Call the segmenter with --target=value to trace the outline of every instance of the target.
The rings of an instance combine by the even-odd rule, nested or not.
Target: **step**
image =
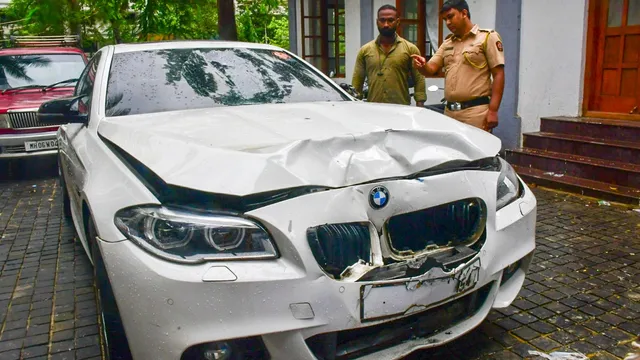
[[[524,138],[523,144],[525,148],[531,148],[561,153],[564,153],[587,157],[596,158],[613,161],[630,163],[640,165],[640,139],[636,142],[609,140],[603,140],[580,135],[576,135],[541,132],[523,134]]]
[[[507,160],[512,164],[518,165],[522,167],[530,167],[557,174],[571,175],[580,178],[587,179],[634,188],[640,189],[640,165],[605,160],[581,156],[527,148],[522,149],[512,150],[507,150]]]
[[[640,189],[636,189],[620,186],[615,186],[602,182],[584,179],[572,176],[566,175],[558,177],[542,170],[514,165],[515,170],[525,182],[580,194],[604,200],[612,201],[636,206],[640,206]]]
[[[541,120],[541,126],[540,131],[560,134],[579,135],[597,139],[636,142],[640,141],[640,121],[619,120],[609,119],[587,118],[557,117],[543,117]]]

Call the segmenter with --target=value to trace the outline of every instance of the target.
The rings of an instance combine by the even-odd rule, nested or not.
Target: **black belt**
[[[472,107],[481,105],[490,104],[490,99],[489,95],[484,97],[481,97],[471,100],[463,102],[451,102],[447,101],[446,106],[449,110],[453,111],[457,111]]]

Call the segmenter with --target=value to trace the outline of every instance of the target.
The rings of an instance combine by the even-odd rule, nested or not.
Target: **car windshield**
[[[344,101],[349,100],[326,80],[315,73],[309,66],[284,52],[264,49],[230,48],[182,48],[119,53],[114,56],[109,77],[106,104],[106,116],[120,116],[200,108],[261,104],[324,101]]]
[[[79,54],[39,54],[35,55],[24,55],[0,56],[0,90],[29,86],[47,86],[67,79],[78,78],[81,74],[85,66],[84,58]],[[68,84],[68,86],[74,86],[73,82]]]

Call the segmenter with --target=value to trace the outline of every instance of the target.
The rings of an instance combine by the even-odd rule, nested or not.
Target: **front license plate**
[[[360,306],[362,322],[380,320],[400,316],[421,311],[471,289],[478,283],[481,264],[479,257],[471,263],[450,276],[435,279],[421,280],[415,280],[383,284],[363,285],[360,289]]]
[[[28,141],[24,143],[25,147],[25,149],[27,152],[47,150],[53,149],[57,149],[58,147],[58,143],[56,139],[51,140]]]

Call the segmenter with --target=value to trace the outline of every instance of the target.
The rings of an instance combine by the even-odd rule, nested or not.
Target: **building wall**
[[[361,18],[360,14],[361,0],[345,0],[345,37],[346,53],[345,57],[346,65],[346,75],[345,79],[340,79],[348,83],[351,83],[356,57],[361,44]],[[371,0],[362,0],[366,2]]]
[[[520,40],[522,0],[497,0],[496,30],[500,34],[504,47],[505,65],[504,69],[505,79],[505,85],[501,105],[498,113],[499,119],[499,123],[498,127],[494,129],[493,134],[501,139],[502,143],[502,149],[512,149],[520,147],[521,131],[521,119],[518,113],[519,77],[519,69],[521,49]]]
[[[482,28],[495,29],[496,23],[496,0],[467,0],[470,8],[471,16],[473,22],[477,24]]]
[[[301,7],[300,0],[289,0],[296,3],[295,9],[296,17],[296,30],[297,38],[296,53],[298,56],[302,56],[302,39],[303,41],[302,35],[303,37],[302,28],[302,12]],[[291,27],[291,24],[288,25]]]
[[[382,6],[386,4],[389,4],[395,6],[397,1],[393,0],[372,0],[373,2],[373,13],[374,11],[373,17],[371,20],[373,24],[374,33],[372,38],[371,39],[371,40],[376,36],[378,35],[377,30],[376,18],[377,14],[377,10]]]
[[[577,116],[581,115],[587,19],[587,0],[522,0],[520,75],[518,112],[522,120],[522,132],[538,131],[540,127],[540,117],[549,116]]]
[[[298,5],[296,0],[288,0],[288,5],[287,9],[288,13],[289,29],[289,50],[294,53],[298,55],[298,44],[299,34],[297,22],[298,17],[298,13],[297,11]]]

